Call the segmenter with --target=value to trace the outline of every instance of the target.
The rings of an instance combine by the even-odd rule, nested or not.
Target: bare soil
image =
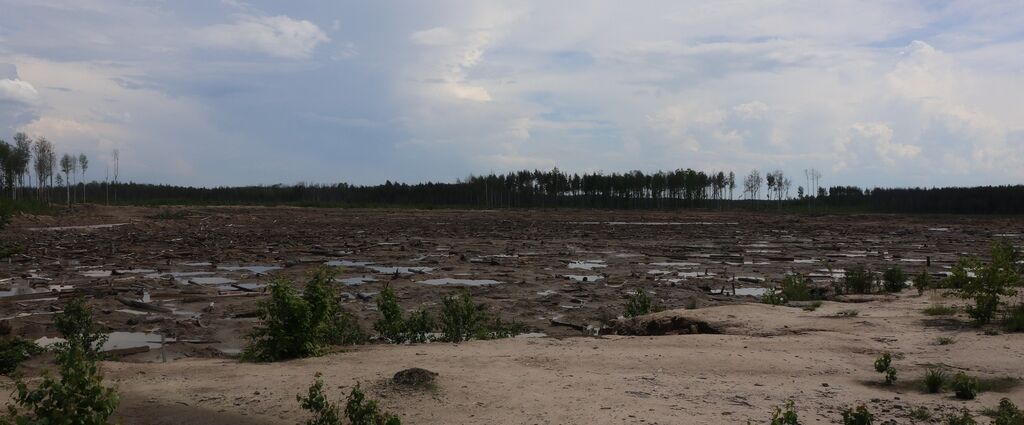
[[[959,304],[932,291],[826,302],[816,311],[756,304],[759,292],[792,270],[807,274],[823,289],[837,283],[845,268],[860,264],[879,270],[896,265],[913,274],[926,269],[939,279],[961,254],[983,254],[994,237],[1007,237],[1019,246],[1024,223],[1020,218],[898,215],[808,216],[723,212],[521,211],[430,211],[231,207],[127,208],[88,206],[60,216],[20,216],[1,234],[0,243],[22,246],[23,251],[0,266],[0,318],[10,321],[14,334],[32,339],[56,336],[50,320],[65,296],[86,295],[102,323],[113,331],[143,333],[128,335],[121,348],[138,349],[102,366],[123,396],[118,419],[125,423],[296,423],[305,417],[295,399],[321,371],[332,395],[340,400],[357,381],[406,423],[737,423],[765,421],[773,407],[793,398],[804,423],[834,423],[843,407],[864,403],[880,418],[910,424],[909,409],[920,405],[940,410],[963,406],[978,410],[1005,397],[1024,405],[1024,334],[987,335],[960,316],[935,318],[920,312],[931,303]],[[378,316],[373,298],[386,283],[395,289],[404,307],[437,309],[442,296],[466,290],[498,315],[521,322],[537,335],[496,341],[360,346],[319,358],[265,365],[239,363],[233,358],[244,345],[258,300],[266,299],[260,287],[274,276],[290,277],[300,286],[306,273],[329,262],[341,264],[338,289],[346,298],[344,306],[368,328]],[[671,311],[652,317],[667,323],[701,323],[714,331],[658,336],[593,336],[622,313],[626,295],[644,289]],[[984,392],[977,401],[959,402],[948,394],[928,395],[916,387],[926,366],[935,364],[1000,382],[999,391]],[[437,372],[432,391],[400,391],[385,382],[397,372],[413,366]],[[900,380],[896,386],[884,387],[871,362],[883,351],[894,352]],[[45,357],[22,369],[30,375],[45,367]],[[956,344],[936,346],[938,336],[954,337]],[[176,211],[185,218],[160,219],[159,212]],[[12,387],[9,379],[0,377],[0,393]],[[837,312],[853,309],[857,316],[837,318]],[[166,337],[162,348],[154,334]]]

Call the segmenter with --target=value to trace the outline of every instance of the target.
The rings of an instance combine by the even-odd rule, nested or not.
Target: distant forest
[[[666,172],[588,173],[580,174],[558,171],[522,171],[471,177],[451,183],[392,183],[364,186],[337,183],[203,188],[120,182],[119,177],[119,153],[114,150],[106,167],[104,181],[88,181],[86,173],[90,164],[85,154],[57,156],[56,145],[44,138],[31,139],[23,133],[16,133],[12,144],[0,139],[0,199],[51,205],[90,202],[113,204],[286,204],[293,205],[497,208],[704,209],[750,209],[817,212],[853,211],[876,212],[988,214],[1024,214],[1024,185],[945,188],[863,188],[852,186],[820,187],[822,174],[816,169],[805,169],[802,176],[791,177],[778,170],[762,174],[757,169],[739,178],[734,172],[708,172],[685,169]]]

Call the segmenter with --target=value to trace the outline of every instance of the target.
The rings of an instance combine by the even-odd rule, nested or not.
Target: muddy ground
[[[104,363],[125,397],[119,414],[125,423],[294,423],[299,416],[294,398],[320,370],[336,388],[360,381],[373,386],[371,392],[410,423],[740,423],[763,420],[772,406],[793,397],[812,423],[829,423],[843,405],[862,401],[898,423],[909,423],[908,408],[993,405],[1000,395],[986,392],[978,402],[963,403],[946,396],[925,396],[912,387],[879,388],[870,362],[883,350],[896,352],[910,379],[918,379],[924,364],[940,363],[995,378],[1021,379],[1024,341],[1020,334],[989,336],[967,325],[964,318],[933,319],[919,312],[940,295],[912,291],[855,304],[830,302],[816,311],[748,304],[789,271],[805,272],[821,287],[831,286],[848,266],[864,265],[878,270],[897,265],[914,274],[926,269],[940,279],[960,254],[982,254],[995,236],[1023,243],[1024,219],[947,216],[803,216],[723,212],[524,211],[438,211],[212,207],[170,208],[111,208],[88,206],[60,216],[17,216],[0,237],[2,244],[21,246],[22,252],[0,266],[0,318],[10,321],[15,334],[32,339],[57,336],[50,322],[63,297],[85,295],[99,312],[98,319],[115,333],[108,349],[121,351],[120,361]],[[526,324],[534,337],[455,345],[437,343],[412,346],[371,345],[317,359],[268,366],[236,363],[232,358],[243,348],[264,283],[279,275],[301,282],[312,269],[326,265],[336,268],[345,307],[368,328],[377,317],[375,296],[385,284],[395,289],[404,307],[437,310],[442,296],[466,290],[500,316]],[[648,290],[665,307],[703,316],[724,334],[647,337],[589,337],[606,322],[621,314],[626,294],[638,289]],[[422,394],[397,393],[377,382],[402,368],[417,366],[440,372],[438,390]],[[1024,404],[1020,388],[1010,384],[1003,393]],[[959,340],[949,347],[932,345],[939,334]],[[836,311],[859,310],[857,318],[835,318]]]

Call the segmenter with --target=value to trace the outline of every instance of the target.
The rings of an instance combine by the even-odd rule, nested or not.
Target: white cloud
[[[194,31],[195,39],[203,46],[265,53],[272,56],[291,59],[302,59],[310,57],[319,44],[329,41],[329,37],[315,24],[306,20],[296,20],[284,15],[260,17],[248,15],[238,15],[234,23],[213,25]]]
[[[427,30],[417,31],[412,34],[410,38],[415,44],[439,46],[454,44],[458,39],[457,33],[451,29],[443,27],[436,27]]]
[[[25,104],[31,104],[36,102],[40,95],[33,85],[25,81],[18,79],[0,79],[0,101],[8,101],[17,102]]]

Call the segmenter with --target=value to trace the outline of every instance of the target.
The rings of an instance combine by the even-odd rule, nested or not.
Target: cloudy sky
[[[686,168],[721,170],[781,169],[803,181],[803,170],[814,166],[823,172],[822,185],[915,186],[1024,183],[1024,2],[1016,1],[692,1],[519,1],[507,2],[163,0],[0,0],[0,137],[9,141],[16,130],[51,139],[59,150],[91,156],[90,178],[101,179],[112,150],[120,150],[122,180],[198,185],[315,182],[449,181],[472,174],[526,168],[605,172]]]

